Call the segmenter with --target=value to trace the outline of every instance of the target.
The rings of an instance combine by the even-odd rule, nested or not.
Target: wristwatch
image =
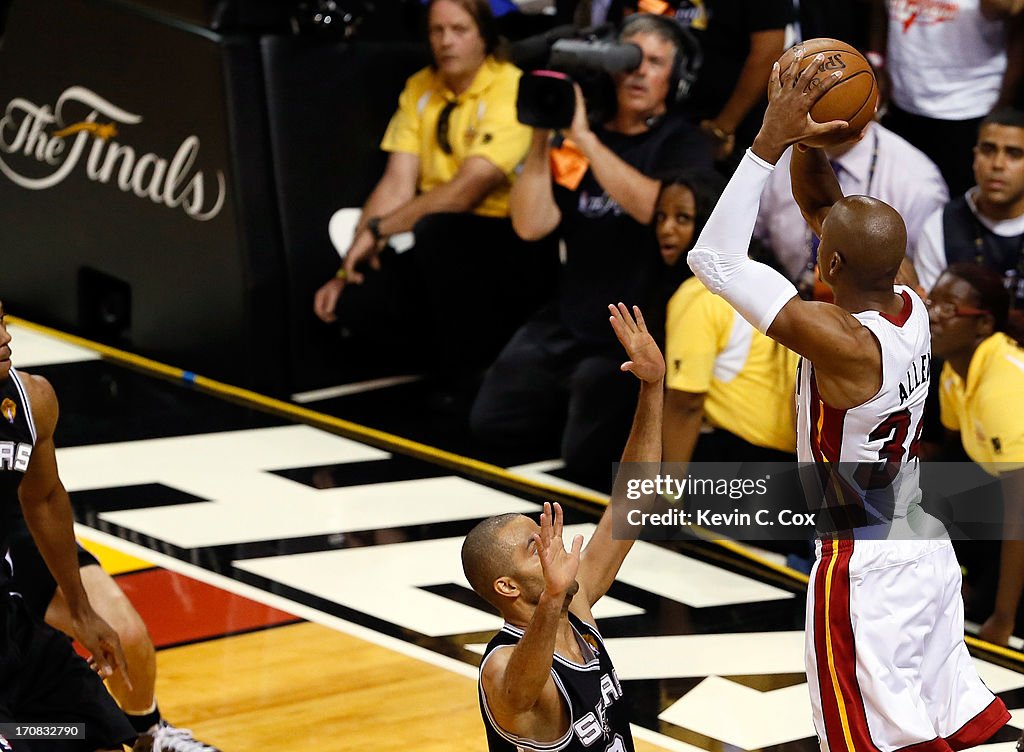
[[[385,237],[380,229],[380,224],[383,219],[379,216],[375,216],[368,219],[366,226],[375,240],[379,242],[385,239]]]

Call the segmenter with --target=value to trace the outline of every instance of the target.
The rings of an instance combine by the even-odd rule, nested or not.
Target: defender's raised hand
[[[533,534],[545,580],[545,590],[552,595],[566,594],[570,597],[574,595],[578,587],[576,579],[580,563],[580,556],[583,544],[583,535],[575,535],[569,552],[565,550],[562,537],[563,531],[563,512],[559,503],[552,504],[545,502],[540,521],[541,532]]]
[[[621,370],[631,372],[641,380],[647,383],[656,383],[664,378],[666,368],[664,358],[656,342],[649,332],[639,307],[634,306],[632,316],[626,305],[620,302],[617,306],[609,304],[610,322],[617,337],[630,359],[620,366]]]

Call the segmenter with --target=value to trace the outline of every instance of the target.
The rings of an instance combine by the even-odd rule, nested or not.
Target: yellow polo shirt
[[[705,418],[712,426],[726,430],[755,445],[788,452],[795,452],[795,381],[798,358],[796,354],[757,331],[723,299],[713,294],[696,278],[690,278],[680,286],[668,304],[666,327],[667,388],[696,393],[706,393],[704,405]]]
[[[966,382],[954,371],[948,362],[943,365],[940,381],[940,420],[946,428],[960,432],[962,444],[969,457],[989,473],[995,475],[1024,467],[1024,350],[1005,334],[998,331],[982,342],[976,350],[969,364]]]
[[[420,158],[419,192],[426,192],[451,180],[469,156],[485,157],[508,177],[508,181],[490,194],[473,210],[476,215],[498,217],[508,217],[508,197],[515,170],[528,151],[532,130],[517,121],[516,100],[521,72],[515,65],[488,57],[467,90],[458,97],[446,87],[437,71],[430,67],[424,68],[408,79],[399,99],[399,107],[390,122],[381,144],[383,151],[415,154]],[[449,115],[448,132],[452,154],[445,154],[438,143],[437,130],[439,117],[446,104],[452,101],[458,102]]]

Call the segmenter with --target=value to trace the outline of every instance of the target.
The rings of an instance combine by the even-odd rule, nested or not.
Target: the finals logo
[[[119,190],[170,208],[181,208],[192,220],[205,221],[215,218],[224,206],[227,182],[221,169],[211,178],[195,166],[200,147],[198,135],[188,135],[170,159],[151,153],[138,154],[134,148],[115,141],[120,125],[135,125],[143,121],[141,116],[122,109],[85,87],[71,86],[61,94],[54,105],[40,105],[20,97],[10,100],[0,121],[0,172],[19,187],[30,190],[45,190],[60,184],[82,163],[89,180],[104,184],[114,183]],[[15,167],[16,158],[25,158],[45,166],[50,172],[40,177],[33,177]],[[75,116],[83,107],[84,115]]]

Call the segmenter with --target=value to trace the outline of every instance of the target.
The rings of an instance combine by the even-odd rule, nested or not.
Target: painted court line
[[[392,377],[382,378],[352,383],[292,394],[291,398],[295,403],[303,404],[377,390],[397,385],[414,382],[422,379],[422,375],[404,375]]]

